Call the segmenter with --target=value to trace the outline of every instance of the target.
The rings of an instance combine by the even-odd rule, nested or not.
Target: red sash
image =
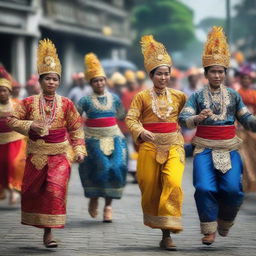
[[[114,117],[106,117],[102,118],[88,119],[86,119],[85,124],[88,127],[108,127],[113,126],[117,124],[116,118]]]
[[[234,125],[224,126],[217,126],[199,125],[198,127],[197,125],[197,130],[195,136],[200,137],[205,139],[216,140],[225,140],[234,138],[236,134],[235,131],[235,127]]]
[[[42,139],[47,143],[57,143],[64,142],[67,138],[66,136],[67,132],[66,128],[61,128],[63,129],[49,130],[49,135],[47,135],[42,137],[35,132],[36,131],[30,130],[29,133],[29,138],[34,141],[39,140],[37,139]]]
[[[0,133],[10,132],[13,131],[7,124],[7,119],[5,118],[0,118]]]
[[[143,126],[145,129],[151,132],[156,133],[169,133],[177,131],[178,126],[177,123],[144,123]]]

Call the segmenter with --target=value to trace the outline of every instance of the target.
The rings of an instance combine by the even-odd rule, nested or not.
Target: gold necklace
[[[163,114],[160,113],[159,104],[157,104],[157,95],[153,87],[150,91],[150,93],[152,100],[152,110],[160,119],[165,120],[169,117],[173,109],[172,105],[171,107],[172,101],[171,94],[167,88],[165,88],[165,94],[167,98],[167,111]]]
[[[108,110],[112,107],[113,101],[113,97],[111,93],[107,92],[106,92],[102,95],[98,95],[94,93],[91,95],[93,106],[94,104],[94,107],[100,110]],[[106,104],[102,104],[99,100],[98,97],[106,97],[107,104],[106,102]]]

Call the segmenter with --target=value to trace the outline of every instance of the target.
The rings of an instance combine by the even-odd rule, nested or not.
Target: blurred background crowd
[[[171,54],[174,65],[172,69],[170,87],[184,91],[189,97],[194,91],[203,87],[206,83],[201,65],[201,56],[205,39],[210,28],[215,25],[224,27],[231,48],[232,58],[226,81],[226,85],[240,92],[246,104],[255,115],[256,108],[256,36],[255,32],[256,16],[256,1],[249,0],[105,0],[4,0],[0,0],[0,62],[11,74],[13,78],[13,97],[18,100],[31,95],[41,93],[36,72],[36,49],[40,38],[50,38],[56,45],[62,65],[62,79],[59,94],[69,97],[76,104],[81,97],[91,93],[91,89],[84,77],[84,54],[91,52],[96,53],[100,59],[108,77],[108,90],[119,95],[126,110],[127,111],[135,94],[141,90],[153,86],[144,70],[139,41],[142,35],[153,34],[156,39],[164,44]],[[119,125],[129,141],[130,153],[129,171],[134,172],[136,168],[136,148],[132,143],[126,126],[123,121],[119,121]],[[256,191],[256,163],[252,165],[253,159],[249,159],[249,178],[245,177],[245,186],[248,191]],[[183,132],[185,140],[187,157],[192,155],[191,139],[195,132],[184,128]],[[241,137],[247,140],[256,140],[255,135],[241,133]],[[249,154],[246,149],[242,149],[245,162]],[[251,144],[250,153],[255,148]]]

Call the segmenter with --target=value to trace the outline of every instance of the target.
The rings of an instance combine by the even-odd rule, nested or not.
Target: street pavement
[[[99,216],[95,219],[91,218],[87,211],[88,200],[84,198],[78,174],[77,165],[73,166],[72,174],[69,186],[67,223],[65,229],[54,230],[54,234],[60,246],[55,249],[48,249],[43,246],[42,241],[42,230],[33,227],[25,226],[20,224],[20,207],[9,207],[7,200],[0,202],[0,256],[10,256],[14,255],[21,256],[36,255],[45,256],[71,256],[75,255],[82,256],[112,256],[116,255],[121,256],[146,256],[156,255],[160,256],[165,255],[183,256],[218,255],[238,256],[242,255],[251,256],[256,256],[256,194],[250,194],[246,196],[244,203],[238,215],[236,223],[232,229],[229,236],[225,238],[217,236],[216,241],[213,245],[207,247],[201,244],[201,237],[198,218],[193,197],[194,190],[192,184],[192,161],[188,159],[183,181],[184,195],[183,217],[184,229],[182,233],[172,236],[178,248],[176,252],[164,251],[159,249],[158,245],[161,238],[161,232],[143,225],[142,211],[140,205],[140,193],[137,185],[128,182],[122,199],[114,201],[113,208],[114,212],[113,219],[113,223],[102,223],[103,200],[101,199],[99,208],[100,212]]]

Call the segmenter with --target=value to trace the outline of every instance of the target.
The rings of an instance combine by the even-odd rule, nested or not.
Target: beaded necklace
[[[40,94],[40,100],[39,98],[40,104],[41,115],[45,124],[49,126],[50,126],[53,121],[55,117],[57,112],[56,99],[56,95],[54,95],[53,102],[51,107],[48,107],[45,99],[43,95],[44,94]],[[51,113],[49,117],[47,117],[45,112]],[[45,108],[47,108],[46,112],[45,109]]]
[[[155,115],[161,119],[165,120],[166,119],[169,117],[173,109],[172,105],[171,107],[172,101],[171,94],[167,88],[165,88],[165,94],[167,98],[167,105],[166,103],[167,111],[163,114],[161,114],[160,111],[159,107],[157,103],[157,95],[153,87],[150,91],[150,93],[152,100],[152,110]]]
[[[229,103],[229,98],[228,93],[222,84],[221,86],[220,84],[220,91],[219,96],[216,96],[212,94],[209,84],[206,87],[207,94],[206,92],[206,100],[205,98],[206,108],[210,108],[211,103],[217,111],[218,110],[218,106],[215,104],[219,102],[220,106],[219,110],[220,114],[213,114],[209,117],[212,119],[216,121],[219,120],[224,120],[226,116],[227,112],[227,106]]]
[[[99,95],[94,93],[91,95],[93,106],[94,104],[94,107],[100,110],[101,110],[105,111],[111,109],[113,102],[113,98],[112,94],[108,92],[104,92],[104,94],[103,95]],[[98,97],[106,97],[106,99],[107,103],[105,105],[103,102],[103,104],[99,101]]]

